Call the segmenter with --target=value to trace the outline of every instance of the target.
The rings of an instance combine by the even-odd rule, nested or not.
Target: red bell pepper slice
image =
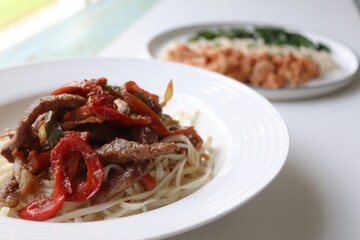
[[[80,131],[65,131],[64,133],[63,131],[64,137],[77,137],[85,141],[86,143],[89,140],[90,136],[90,132],[88,131],[78,132]]]
[[[129,93],[124,91],[122,94],[125,101],[133,112],[143,115],[148,116],[151,118],[152,122],[150,126],[155,133],[161,137],[165,137],[170,135],[170,133],[157,114],[149,107],[141,101],[141,100]]]
[[[54,184],[53,191],[50,197],[42,195],[26,206],[18,211],[17,213],[19,217],[24,219],[36,221],[44,221],[56,215],[62,206],[65,200],[66,192],[66,186],[70,186],[70,181],[64,176],[63,169],[64,161],[62,157],[56,152],[52,151],[50,159],[51,165],[54,175]]]
[[[188,128],[171,131],[168,130],[158,115],[149,107],[139,99],[133,95],[129,93],[124,91],[122,94],[123,94],[124,100],[125,100],[132,111],[138,114],[144,115],[150,117],[152,121],[150,125],[149,125],[152,130],[159,136],[162,138],[173,135],[187,134],[193,131],[193,127],[188,127]]]
[[[84,201],[95,195],[101,186],[103,175],[103,170],[102,165],[98,156],[92,147],[83,140],[77,137],[63,137],[52,151],[50,158],[51,165],[54,175],[54,186],[53,191],[50,197],[43,195],[34,200],[34,201],[18,211],[18,216],[24,219],[38,221],[43,221],[55,216],[62,206],[65,200],[80,202]],[[78,184],[71,184],[71,179],[75,175],[73,170],[77,168],[77,163],[66,165],[66,161],[73,160],[77,161],[78,157],[74,156],[78,153],[81,153],[85,160],[87,167],[87,180]],[[70,153],[73,153],[74,159],[68,157]]]
[[[62,206],[65,200],[65,190],[62,188],[56,187],[58,188],[54,188],[54,190],[51,196],[49,197],[43,195],[34,200],[34,201],[23,208],[17,212],[18,216],[23,219],[37,221],[44,221],[55,216]]]
[[[81,154],[80,152],[68,151],[70,152],[65,153],[65,154],[64,158],[68,160],[65,163],[65,171],[71,182],[73,180],[77,172],[78,166],[80,160]],[[76,137],[81,139],[85,141],[86,142],[89,140],[90,136],[90,132],[86,131],[82,132],[74,131],[65,131],[64,133],[64,137]]]
[[[58,144],[53,150],[55,156],[55,154],[61,158],[67,153],[72,152],[77,152],[81,153],[85,161],[87,168],[87,180],[81,183],[73,184],[71,194],[67,195],[66,198],[67,201],[81,202],[89,199],[97,193],[101,185],[103,176],[103,168],[99,157],[93,148],[87,143],[83,140],[77,137],[67,137],[61,139]]]
[[[98,106],[94,104],[89,105],[99,119],[113,123],[117,126],[120,127],[124,127],[142,125],[147,125],[151,123],[151,118],[147,117],[139,116],[135,117],[131,117],[125,114],[107,106]]]
[[[64,155],[65,160],[66,158],[67,160],[64,165],[64,170],[66,174],[70,181],[72,181],[76,175],[78,168],[79,163],[81,155],[81,153],[77,152],[69,152]],[[67,192],[72,193],[72,188],[69,188]]]
[[[183,133],[183,134],[187,136],[192,144],[196,150],[200,150],[200,149],[202,146],[203,142],[202,138],[201,138],[193,127],[191,127],[183,130],[188,130]],[[181,131],[180,129],[179,131]]]
[[[58,89],[57,89],[50,94],[52,95],[69,94],[79,95],[85,97],[86,97],[87,93],[81,86],[73,86],[69,85],[71,86],[64,86]]]
[[[95,114],[89,106],[86,105],[71,111],[65,114],[62,120],[65,121],[78,121],[83,120],[91,116],[95,116],[93,115]]]
[[[65,85],[60,88],[53,91],[52,94],[53,95],[65,94],[65,93],[69,94],[73,94],[80,95],[84,97],[86,97],[88,93],[90,93],[95,87],[96,86],[100,86],[100,87],[106,84],[108,79],[104,78],[98,78],[100,79],[85,81],[74,81],[69,83]]]
[[[35,173],[41,170],[50,165],[50,151],[48,151],[40,153],[35,150],[34,150],[30,152],[27,159],[29,167],[32,173]]]
[[[151,174],[147,174],[145,175],[140,179],[140,183],[144,188],[147,191],[151,190],[155,188],[157,184],[155,178],[150,175]]]
[[[52,92],[52,95],[66,94],[74,94],[79,95],[84,97],[88,97],[88,100],[90,103],[95,101],[99,99],[101,99],[105,100],[105,104],[109,106],[112,106],[114,101],[114,97],[108,92],[102,89],[102,86],[106,84],[108,79],[102,78],[99,79],[86,81],[80,81],[82,82],[75,81],[68,84]]]
[[[158,96],[147,91],[141,88],[133,81],[129,81],[124,84],[124,88],[127,92],[132,93],[142,93],[144,96],[149,97],[153,99],[158,102],[159,101],[159,97]]]

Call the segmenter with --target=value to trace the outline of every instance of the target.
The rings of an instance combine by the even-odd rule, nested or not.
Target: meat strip
[[[14,175],[12,175],[0,188],[0,207],[6,207],[13,208],[17,206],[19,201],[19,195],[18,191],[19,189],[19,185]]]
[[[129,163],[129,164],[124,172],[116,175],[107,180],[108,181],[103,182],[98,192],[91,201],[92,205],[100,204],[105,202],[114,196],[120,193],[128,188],[141,179],[144,175],[148,173],[154,165],[154,160],[148,160],[150,161],[133,162]]]
[[[90,132],[90,139],[91,141],[96,143],[95,145],[100,146],[105,143],[113,140],[117,137],[121,137],[121,133],[107,125],[108,124],[90,123],[85,123],[74,128],[71,130],[78,131],[82,131],[80,132],[86,131]],[[98,143],[102,143],[100,144],[96,144]]]
[[[77,108],[85,104],[87,100],[84,98],[76,95],[66,94],[60,94],[62,95],[51,96],[47,96],[39,99],[33,102],[23,113],[21,117],[17,127],[13,138],[1,149],[1,153],[9,162],[13,162],[15,158],[12,153],[16,149],[24,149],[28,148],[34,144],[36,136],[35,137],[31,127],[38,117],[38,116],[51,110],[56,110],[62,108]]]
[[[125,163],[132,160],[137,161],[143,161],[152,159],[162,155],[170,154],[175,152],[179,148],[173,143],[163,143],[143,144],[118,138],[111,142],[100,147],[95,150],[99,156],[102,161],[108,163],[116,163],[120,164]]]
[[[143,144],[150,144],[154,143],[158,141],[158,137],[153,131],[150,127],[146,126],[135,126],[131,128],[130,133],[131,139],[136,142]]]

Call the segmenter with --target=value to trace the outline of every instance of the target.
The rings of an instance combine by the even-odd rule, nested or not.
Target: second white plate
[[[254,87],[252,88],[270,100],[291,100],[315,97],[330,93],[340,89],[354,80],[359,74],[359,59],[353,50],[349,47],[337,40],[324,34],[300,28],[281,26],[270,26],[272,27],[280,27],[288,31],[295,32],[303,35],[316,42],[320,42],[326,44],[331,50],[331,55],[335,61],[337,68],[329,73],[321,75],[320,77],[312,80],[305,84],[295,88],[291,87],[287,87],[279,89],[269,89]],[[148,49],[151,56],[157,59],[161,59],[165,50],[171,45],[177,42],[185,42],[192,36],[199,31],[208,30],[228,29],[233,27],[248,28],[269,26],[268,24],[238,23],[208,23],[210,24],[186,26],[170,30],[161,34],[154,38],[149,42]]]

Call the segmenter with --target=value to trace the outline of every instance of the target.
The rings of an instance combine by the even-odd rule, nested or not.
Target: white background
[[[287,123],[291,138],[291,146],[288,159],[282,171],[272,184],[252,200],[234,212],[216,221],[194,230],[177,236],[171,239],[231,239],[304,240],[317,239],[321,240],[360,239],[360,82],[358,78],[354,83],[339,92],[319,98],[299,101],[273,103]],[[162,0],[126,32],[100,53],[99,56],[132,57],[149,58],[147,51],[147,44],[156,35],[176,27],[192,24],[225,21],[243,21],[278,24],[302,27],[325,33],[338,39],[352,47],[359,55],[360,51],[360,23],[359,12],[352,0],[302,0],[294,1],[286,0],[256,1],[237,0]]]

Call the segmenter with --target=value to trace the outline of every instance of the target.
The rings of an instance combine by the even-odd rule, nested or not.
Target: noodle
[[[4,157],[0,155],[0,184],[3,184],[11,175],[13,167],[13,164],[9,163]],[[5,137],[7,138],[1,138],[0,141],[0,148],[2,148],[9,139],[9,138]]]
[[[6,207],[2,207],[0,211],[0,216],[7,216],[9,214],[10,208]]]
[[[82,203],[65,202],[60,212],[53,218],[48,220],[48,222],[83,222],[122,217],[144,212],[170,204],[192,193],[209,181],[212,177],[213,159],[209,156],[207,160],[201,156],[208,155],[211,143],[211,139],[206,139],[201,150],[197,151],[187,137],[183,135],[177,135],[162,139],[162,142],[174,142],[179,148],[183,150],[178,153],[161,156],[155,159],[155,164],[149,174],[155,178],[157,183],[155,188],[146,192],[140,184],[136,183],[117,196],[102,204],[91,206],[89,201]],[[34,200],[34,198],[44,193],[48,195],[52,193],[52,182],[48,180],[42,180],[42,184],[34,195],[29,195],[22,199],[20,203],[21,207]],[[12,174],[13,164],[8,163],[6,159],[0,156],[0,185]],[[118,164],[110,164],[104,167],[104,175],[103,180],[106,180],[110,171],[125,171]],[[15,209],[11,209],[4,207],[0,209],[0,216],[12,216],[17,217]],[[179,113],[177,117],[186,118],[192,125],[195,120],[194,116],[184,113]],[[0,148],[7,141],[1,139]]]

